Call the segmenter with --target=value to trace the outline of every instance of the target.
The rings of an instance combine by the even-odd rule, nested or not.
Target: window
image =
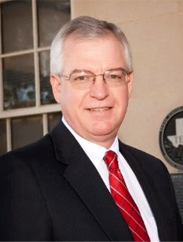
[[[50,45],[56,33],[66,22],[70,20],[70,0],[15,0],[2,0],[0,4],[0,24],[1,28],[0,35],[0,156],[8,151],[30,143],[38,139],[52,129],[59,118],[60,114],[60,107],[55,102],[49,81],[49,55]]]

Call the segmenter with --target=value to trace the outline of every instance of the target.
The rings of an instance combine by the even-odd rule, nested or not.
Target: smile
[[[102,112],[106,111],[110,109],[109,107],[105,107],[103,108],[93,108],[89,109],[90,111],[97,112]]]

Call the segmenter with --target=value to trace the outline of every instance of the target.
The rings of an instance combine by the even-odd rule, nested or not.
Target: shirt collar
[[[108,150],[105,148],[99,145],[85,139],[76,133],[66,121],[64,117],[62,117],[62,120],[64,124],[69,130],[73,135],[80,145],[89,158],[97,169],[99,169],[98,168],[100,164],[103,159],[106,152],[106,151],[110,150],[114,151],[118,156],[119,154],[119,144],[118,137],[116,137],[112,145]]]

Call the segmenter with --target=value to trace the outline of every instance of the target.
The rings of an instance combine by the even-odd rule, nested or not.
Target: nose
[[[90,90],[90,96],[99,100],[102,100],[106,98],[109,94],[108,86],[107,85],[103,77],[103,75],[96,75],[95,80]]]

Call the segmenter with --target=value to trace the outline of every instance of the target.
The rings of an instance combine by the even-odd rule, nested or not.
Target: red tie
[[[128,190],[126,186],[125,182],[121,173],[118,166],[117,156],[115,152],[111,151],[107,151],[105,156],[104,159],[109,171],[109,179],[111,194],[115,202],[122,214],[131,231],[134,241],[150,241],[146,228],[138,208]]]

